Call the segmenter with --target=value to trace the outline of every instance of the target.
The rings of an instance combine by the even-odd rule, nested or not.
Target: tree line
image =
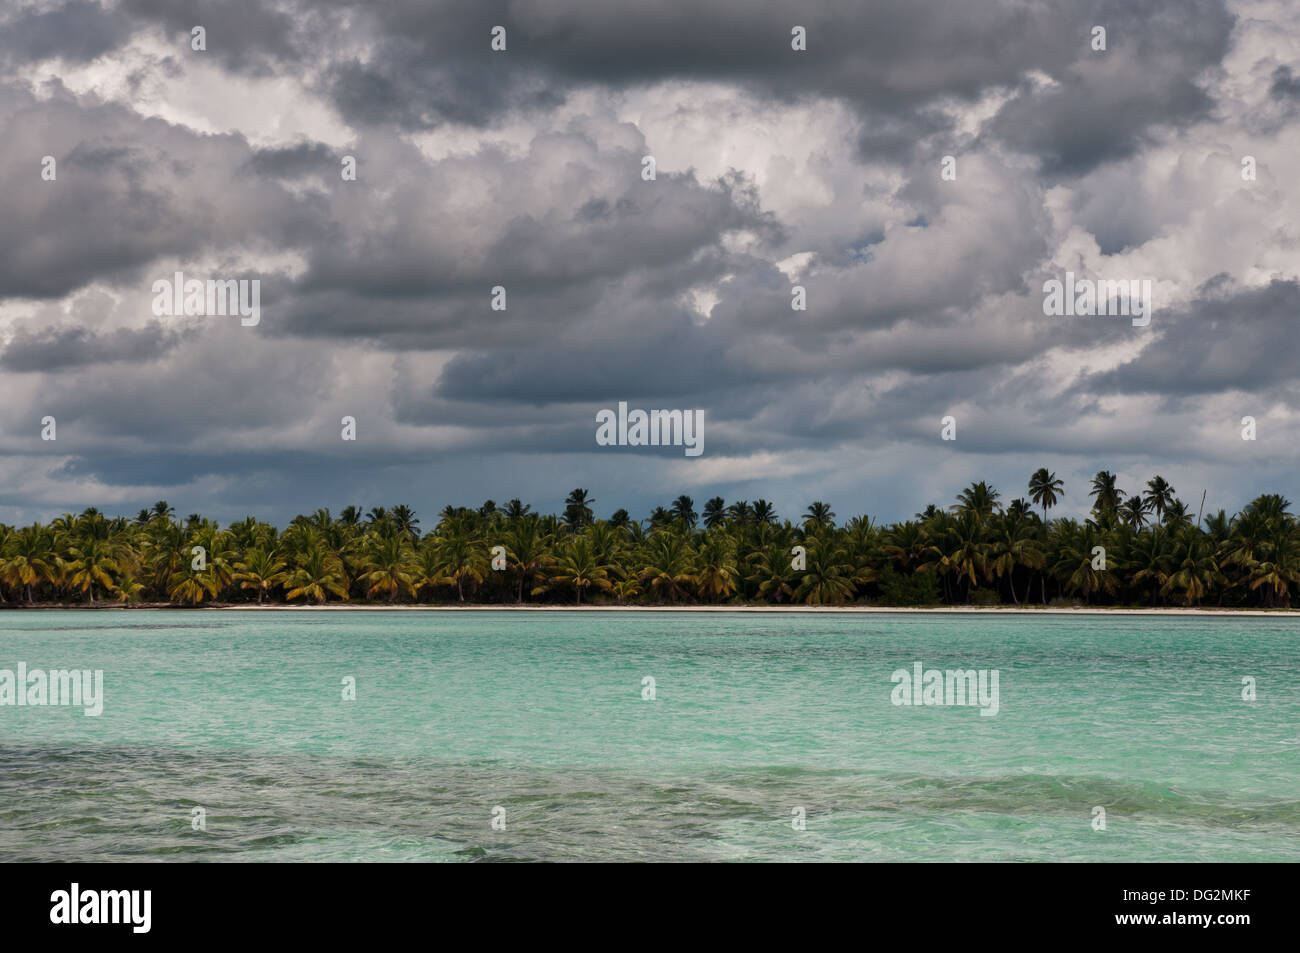
[[[106,516],[94,508],[21,528],[0,525],[0,603],[8,607],[41,604],[105,604],[425,603],[895,605],[1088,603],[1102,605],[1291,608],[1291,587],[1300,583],[1300,527],[1281,494],[1262,494],[1237,514],[1192,512],[1163,477],[1155,476],[1142,492],[1127,494],[1105,470],[1090,481],[1091,514],[1083,521],[1049,515],[1065,495],[1062,481],[1043,467],[1030,477],[1026,494],[1003,505],[998,491],[984,481],[969,484],[947,508],[932,503],[910,519],[883,526],[862,515],[840,524],[828,503],[814,500],[796,522],[780,518],[769,502],[711,498],[698,512],[687,494],[635,521],[622,509],[596,520],[589,490],[574,489],[560,514],[539,514],[518,499],[471,508],[447,506],[427,533],[411,507],[345,508],[337,518],[326,509],[298,516],[284,530],[250,517],[225,527],[196,513],[181,521],[165,500],[131,518]]]

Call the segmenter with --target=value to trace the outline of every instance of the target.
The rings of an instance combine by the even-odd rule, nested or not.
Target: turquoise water
[[[1129,616],[787,615],[680,613],[50,611],[0,613],[0,667],[103,669],[105,710],[97,719],[72,708],[0,706],[0,860],[462,861],[467,860],[1300,861],[1300,620],[1281,618],[1158,618]],[[891,673],[919,661],[927,668],[998,670],[1000,711],[987,718],[975,707],[904,707],[891,704]],[[1256,678],[1258,699],[1242,700],[1242,676]],[[344,676],[356,678],[356,701],[342,700]],[[206,830],[191,829],[194,807],[206,811]],[[1093,830],[1093,808],[1106,811],[1106,831]],[[505,830],[490,826],[495,807],[504,808]],[[655,679],[655,699],[642,698],[646,676]],[[806,813],[806,830],[791,825],[797,807]]]

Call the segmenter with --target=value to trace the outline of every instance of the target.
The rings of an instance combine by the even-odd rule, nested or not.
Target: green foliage
[[[881,574],[877,582],[880,592],[878,603],[882,605],[904,607],[919,607],[939,605],[941,601],[937,579],[930,573],[901,574],[889,566]]]
[[[0,606],[43,604],[291,604],[345,602],[400,604],[700,604],[847,605],[866,600],[883,605],[1125,605],[1289,608],[1300,584],[1300,529],[1285,497],[1262,494],[1239,513],[1211,512],[1198,524],[1167,481],[1156,475],[1141,492],[1125,493],[1108,470],[1093,477],[1091,519],[1047,518],[1066,493],[1063,482],[1044,467],[1029,479],[1029,496],[1001,504],[1002,495],[985,481],[970,482],[948,509],[931,503],[912,519],[885,526],[859,515],[840,523],[829,502],[811,501],[794,524],[767,501],[706,500],[701,511],[685,493],[639,520],[618,509],[610,521],[596,518],[589,489],[568,493],[562,515],[540,515],[518,499],[475,507],[447,506],[427,528],[410,506],[344,507],[337,519],[325,508],[295,518],[283,530],[250,517],[225,528],[197,513],[182,520],[164,500],[130,518],[110,518],[94,509],[21,528],[0,525]]]

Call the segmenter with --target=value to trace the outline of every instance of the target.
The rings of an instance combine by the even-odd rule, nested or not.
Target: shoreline
[[[1055,615],[1107,615],[1263,617],[1300,617],[1300,609],[1261,609],[1153,607],[1137,608],[1089,606],[1068,607],[1034,606],[953,606],[931,607],[843,606],[700,606],[678,605],[647,606],[635,605],[374,605],[338,604],[316,605],[212,605],[188,606],[167,604],[120,605],[39,605],[0,606],[0,615],[6,611],[181,611],[241,612],[246,611],[291,612],[551,612],[801,614],[965,614],[998,615],[1038,614]]]

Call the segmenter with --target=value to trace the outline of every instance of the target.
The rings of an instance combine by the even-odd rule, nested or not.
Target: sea
[[[50,610],[0,612],[0,861],[480,862],[502,861],[1177,862],[1300,861],[1300,618],[1087,614],[634,612],[590,611],[428,611]],[[19,664],[32,684],[54,671],[103,672],[97,716],[87,701],[17,705]]]

